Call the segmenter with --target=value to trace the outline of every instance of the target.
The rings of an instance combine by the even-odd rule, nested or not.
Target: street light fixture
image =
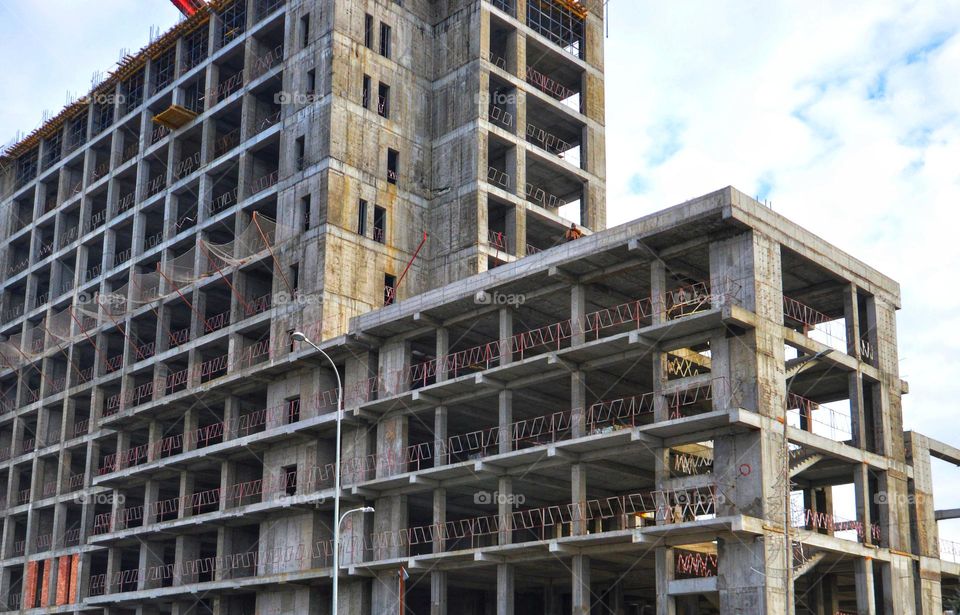
[[[812,362],[832,352],[834,350],[829,348],[802,358],[791,367],[792,372],[785,383],[785,394],[783,428],[783,454],[785,466],[785,493],[784,526],[786,557],[786,585],[785,589],[786,613],[791,613],[794,599],[793,576],[793,558],[792,541],[790,535],[791,521],[790,517],[792,504],[791,495],[789,446],[787,413],[789,409],[789,402],[790,388],[795,377],[807,366]],[[808,417],[808,422],[813,417]]]
[[[340,506],[341,476],[340,464],[341,460],[341,425],[343,402],[343,389],[340,374],[336,365],[328,354],[302,332],[296,331],[290,336],[293,340],[310,345],[324,357],[330,364],[336,376],[337,384],[336,433],[335,456],[334,519],[337,520],[337,525],[334,529],[333,544],[332,615],[336,615],[337,610],[339,567],[339,528],[342,521],[339,511]],[[345,514],[349,514],[359,509],[354,509]]]

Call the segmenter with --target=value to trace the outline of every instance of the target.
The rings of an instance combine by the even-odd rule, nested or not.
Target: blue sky
[[[960,313],[958,217],[960,190],[960,3],[954,0],[809,2],[685,1],[609,0],[610,36],[606,45],[608,202],[611,226],[731,184],[772,203],[773,208],[898,280],[902,284],[903,308],[899,314],[900,367],[912,390],[904,401],[905,426],[960,445]],[[8,61],[0,75],[3,111],[0,117],[0,144],[40,123],[42,109],[60,110],[68,93],[86,94],[93,72],[111,69],[121,48],[136,50],[147,42],[151,25],[165,29],[176,22],[178,12],[165,0],[45,0],[1,0],[0,37]],[[937,508],[960,507],[960,470],[936,466]],[[945,535],[960,541],[960,526],[941,525]]]

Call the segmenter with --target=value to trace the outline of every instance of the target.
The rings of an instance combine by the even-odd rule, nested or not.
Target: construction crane
[[[204,0],[170,0],[184,16],[189,17],[193,16],[199,9],[203,7],[205,3]]]

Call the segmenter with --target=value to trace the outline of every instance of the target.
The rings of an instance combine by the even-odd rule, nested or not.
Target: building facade
[[[902,428],[895,323],[899,285],[730,188],[605,231],[602,10],[566,0],[218,0],[124,60],[109,79],[4,154],[2,178],[3,284],[0,299],[0,603],[10,610],[127,614],[279,614],[331,612],[333,527],[340,527],[339,612],[355,614],[669,613],[940,613],[942,583],[955,583],[958,566],[940,555],[930,473],[930,456],[957,463],[960,451]],[[337,417],[342,416],[340,523],[333,515]],[[845,493],[855,504],[848,519],[836,512]],[[292,334],[317,342],[331,360]],[[571,223],[586,235],[567,242]]]

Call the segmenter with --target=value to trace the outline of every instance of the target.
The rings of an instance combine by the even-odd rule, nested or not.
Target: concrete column
[[[226,558],[234,554],[233,537],[234,529],[227,527],[220,527],[217,531],[217,553],[219,557]],[[215,580],[221,581],[232,577],[232,570],[230,567],[218,566],[215,571]]]
[[[434,422],[434,461],[435,467],[440,467],[449,463],[448,436],[448,408],[445,406],[439,406],[435,409]]]
[[[66,529],[66,508],[65,504],[59,503],[54,505],[54,515],[52,523],[52,531],[51,550],[58,550],[64,548],[65,535]]]
[[[506,216],[505,229],[506,230],[507,250],[518,257],[522,257],[526,255],[526,209],[521,205],[514,205],[508,209]]]
[[[820,592],[822,615],[835,615],[839,609],[839,594],[836,575],[831,574],[824,574],[820,579],[821,594]]]
[[[571,286],[570,291],[570,313],[572,337],[571,340],[571,345],[575,346],[584,343],[586,339],[585,329],[587,325],[585,321],[586,309],[586,286],[578,283]]]
[[[155,506],[159,499],[160,482],[157,480],[148,480],[145,486],[144,492],[143,515],[143,524],[146,526],[156,522]]]
[[[378,498],[375,503],[374,526],[374,533],[381,535],[386,532],[395,532],[408,526],[408,508],[406,496],[389,496]],[[374,549],[373,560],[403,557],[407,555],[407,547],[394,541]]]
[[[571,434],[573,438],[584,437],[587,433],[587,412],[588,414],[587,402],[586,373],[582,371],[579,370],[571,372],[571,415],[570,424]]]
[[[512,363],[513,359],[512,355],[513,347],[512,339],[514,330],[513,325],[513,309],[510,307],[501,307],[498,312],[499,316],[499,332],[500,354],[500,366]]]
[[[162,582],[160,575],[153,573],[158,567],[163,565],[162,553],[154,549],[154,545],[149,542],[142,542],[140,546],[138,569],[141,571],[138,580],[138,590],[150,589],[160,587]]]
[[[437,359],[436,382],[442,382],[447,379],[446,366],[446,358],[449,352],[449,329],[439,326],[436,330],[436,348],[435,352]]]
[[[119,470],[127,467],[127,464],[124,460],[125,455],[130,447],[130,435],[120,430],[117,434],[117,447],[116,445],[117,458],[116,469]]]
[[[240,410],[240,399],[234,396],[229,396],[224,401],[224,441],[235,439],[238,434]]]
[[[590,615],[590,609],[592,600],[592,596],[590,588],[590,560],[589,556],[581,555],[574,555],[571,560],[571,574],[572,590],[571,595],[572,611],[572,615]]]
[[[181,519],[192,515],[192,508],[189,504],[194,490],[194,473],[185,471],[180,473],[180,488],[179,492],[180,502],[180,508],[179,515]]]
[[[859,359],[861,359],[859,311],[857,289],[856,284],[848,284],[843,290],[844,310],[847,350],[847,354]]]
[[[148,443],[147,458],[148,462],[155,461],[159,456],[158,443],[163,439],[163,425],[158,421],[154,420],[149,422],[148,433]]]
[[[939,559],[939,551],[938,528],[935,516],[929,442],[925,436],[912,432],[907,432],[907,458],[913,467],[913,478],[911,494],[915,503],[910,507],[912,516],[911,522],[916,532],[916,544],[920,557],[919,601],[922,612],[938,613],[942,611],[941,575],[939,567],[933,560]]]
[[[854,563],[857,606],[858,615],[873,615],[877,613],[876,609],[874,589],[874,577],[872,560],[861,558],[857,558]]]
[[[399,598],[399,586],[398,571],[395,567],[387,570],[377,572],[372,582],[371,608],[370,615],[391,615],[398,612]]]
[[[786,572],[790,563],[790,551],[784,539],[788,477],[782,430],[766,429],[760,432],[717,437],[714,441],[714,468],[736,468],[725,477],[724,492],[726,499],[717,503],[717,515],[742,514],[768,520],[774,527],[750,541],[722,540],[718,542],[718,587],[721,612],[759,612],[792,614],[793,607],[787,595]],[[778,244],[754,230],[710,244],[710,280],[712,292],[758,314],[756,328],[731,338],[718,334],[711,338],[711,367],[714,378],[725,380],[727,390],[738,391],[740,407],[759,413],[774,424],[783,420],[785,413],[785,363],[782,321],[782,278]]]
[[[119,549],[115,547],[109,547],[107,555],[107,563],[104,583],[105,593],[108,594],[117,592],[119,588],[119,576],[121,561],[121,554]],[[86,575],[89,577],[89,573]]]
[[[514,566],[511,564],[497,564],[497,595],[496,599],[497,611],[497,615],[514,615],[515,592],[514,581]]]
[[[196,449],[196,440],[194,434],[198,428],[199,424],[199,409],[195,408],[188,408],[183,415],[183,452],[191,451]]]
[[[447,573],[444,571],[434,570],[430,572],[431,590],[431,600],[430,615],[447,615],[448,611],[447,588]]]
[[[656,569],[656,593],[657,597],[656,610],[656,615],[677,615],[676,600],[669,592],[669,587],[670,583],[675,577],[675,557],[674,550],[670,548],[657,548],[655,553]]]
[[[506,477],[501,477],[498,481],[498,487],[496,495],[496,501],[498,512],[501,522],[498,534],[498,545],[503,545],[512,544],[513,537],[512,526],[512,517],[514,497],[512,478]]]
[[[654,397],[654,420],[658,422],[668,420],[670,411],[667,397],[664,392],[667,385],[667,353],[655,351],[651,355],[653,368],[652,381]],[[655,259],[650,265],[651,293],[651,324],[658,325],[666,322],[665,300],[666,292],[666,279],[664,262]]]
[[[218,508],[222,511],[237,505],[235,495],[234,486],[239,482],[237,474],[237,463],[230,461],[224,461],[221,466],[221,496]]]
[[[513,420],[513,392],[505,389],[499,392],[498,398],[499,438],[499,442],[498,453],[504,453],[510,452],[513,448],[512,426]]]
[[[848,375],[848,393],[851,416],[851,432],[853,445],[864,450],[872,449],[872,434],[868,433],[866,418],[866,410],[864,404],[864,395],[863,384],[860,372],[853,372]]]
[[[858,464],[854,469],[853,479],[855,502],[857,518],[863,525],[864,529],[864,544],[873,544],[875,541],[871,535],[870,529],[872,524],[871,506],[871,500],[869,492],[869,470],[867,464]]]
[[[175,546],[175,570],[179,570],[180,574],[175,574],[173,581],[174,585],[184,585],[197,582],[196,567],[190,563],[200,558],[199,546],[199,541],[191,536],[177,536]]]
[[[571,465],[571,502],[576,505],[575,509],[577,512],[573,520],[571,530],[571,535],[585,535],[589,529],[586,517],[587,479],[587,474],[586,465],[579,463],[575,463]]]

